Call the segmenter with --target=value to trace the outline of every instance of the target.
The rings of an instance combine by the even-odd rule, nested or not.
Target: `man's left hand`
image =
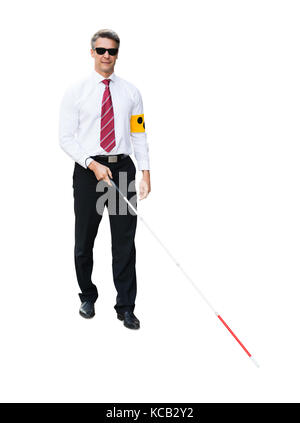
[[[141,200],[147,197],[151,190],[150,175],[150,171],[148,170],[143,170],[143,177],[141,181],[140,182],[139,188],[140,192],[140,197],[139,199]]]

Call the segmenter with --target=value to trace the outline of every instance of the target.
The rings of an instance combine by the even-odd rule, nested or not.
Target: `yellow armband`
[[[139,114],[141,115],[132,115],[130,121],[130,131],[133,132],[145,132],[145,125],[144,118],[144,114]]]

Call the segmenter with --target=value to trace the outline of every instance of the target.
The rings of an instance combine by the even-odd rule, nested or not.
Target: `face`
[[[91,49],[91,55],[94,59],[95,63],[95,70],[101,74],[105,76],[109,75],[113,73],[115,64],[118,57],[118,54],[114,56],[109,55],[109,53],[107,50],[104,55],[99,55],[96,51]],[[94,43],[94,47],[103,47],[108,49],[111,48],[116,48],[118,47],[117,43],[113,40],[107,38],[103,38],[99,37]]]

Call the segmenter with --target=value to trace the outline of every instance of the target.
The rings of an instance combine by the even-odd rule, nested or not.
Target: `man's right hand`
[[[112,185],[109,178],[113,178],[110,168],[97,162],[98,161],[93,160],[89,165],[88,168],[93,171],[98,181],[102,180],[102,179],[108,183],[108,185],[112,186]]]

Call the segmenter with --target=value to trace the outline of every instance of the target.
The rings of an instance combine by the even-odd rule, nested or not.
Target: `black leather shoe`
[[[124,321],[124,326],[131,329],[139,329],[140,327],[140,322],[137,318],[132,311],[126,311],[123,313],[117,313],[117,318],[120,320]]]
[[[93,303],[89,301],[86,301],[82,303],[79,310],[79,313],[82,317],[87,318],[91,318],[95,316],[95,312],[94,303]]]

